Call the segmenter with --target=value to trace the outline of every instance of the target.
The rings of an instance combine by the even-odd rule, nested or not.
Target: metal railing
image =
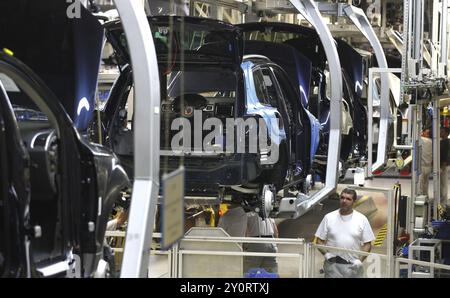
[[[289,239],[271,238],[249,237],[217,237],[195,236],[187,236],[183,238],[178,246],[177,277],[186,277],[184,272],[184,263],[186,259],[192,256],[203,256],[211,262],[211,266],[214,266],[214,258],[229,256],[236,259],[243,259],[244,265],[247,258],[276,258],[279,265],[277,272],[271,272],[277,274],[281,277],[304,277],[305,265],[304,259],[305,243],[304,239]],[[240,246],[243,250],[232,251],[224,249],[215,250],[211,250],[205,247],[205,249],[183,249],[189,243],[203,243],[201,244],[213,243],[221,245],[233,243]],[[271,244],[276,244],[281,251],[286,246],[292,246],[296,247],[288,252],[269,252],[253,251],[249,244],[260,244],[264,245]],[[232,273],[225,272],[221,275],[215,277],[244,277],[246,273],[244,269],[239,274],[239,268]],[[280,265],[281,261],[289,258],[295,260],[289,262],[289,268]],[[288,271],[294,269],[299,273],[295,276]],[[220,268],[215,269],[220,270]]]
[[[446,265],[442,264],[423,261],[411,259],[401,258],[399,257],[395,259],[395,273],[394,277],[398,278],[403,277],[420,277],[422,278],[427,277],[431,278],[432,277],[440,277],[443,272],[441,271],[445,271],[445,277],[450,277],[450,265]],[[417,274],[413,274],[409,271],[408,267],[413,267],[415,266],[419,266],[426,270],[422,272],[416,272]],[[402,264],[407,265],[406,267],[403,267]],[[402,270],[405,273],[402,276]]]
[[[163,251],[156,245],[157,241],[153,241],[152,249],[150,251],[151,256],[167,256],[167,260],[161,260],[167,262],[167,271],[163,272],[154,272],[155,268],[152,268],[152,261],[150,264],[149,271],[149,276],[172,277],[185,277],[184,265],[186,260],[192,256],[203,256],[207,262],[214,266],[213,258],[232,257],[245,259],[249,257],[260,258],[275,258],[279,261],[290,259],[295,259],[284,264],[289,264],[289,268],[278,267],[280,272],[285,272],[279,275],[285,277],[305,277],[305,259],[304,255],[305,249],[305,243],[304,239],[289,239],[271,238],[249,237],[217,237],[195,236],[185,236],[180,242],[167,251]],[[251,251],[251,247],[244,251],[242,248],[246,244],[276,244],[279,250],[283,250],[286,246],[295,246],[288,252],[263,252]],[[207,243],[215,243],[222,246],[232,243],[239,245],[241,249],[237,251],[230,251],[225,249],[211,250],[207,248]],[[123,231],[106,231],[106,237],[125,238],[125,232]],[[196,243],[205,249],[183,248],[189,243]],[[123,253],[123,247],[112,247],[113,251],[119,254]],[[215,277],[228,277],[225,273],[221,276],[221,268],[212,268],[220,274]],[[153,240],[161,239],[161,233],[154,233]],[[246,272],[239,273],[239,277],[244,277]],[[294,269],[298,274],[288,273]],[[193,267],[188,270],[194,270]]]
[[[218,237],[196,236],[186,236],[177,244],[167,251],[160,250],[157,244],[161,237],[161,233],[154,233],[154,239],[150,256],[167,256],[159,262],[166,262],[165,269],[156,272],[151,261],[148,275],[152,277],[160,277],[179,278],[186,277],[186,260],[191,257],[203,257],[204,263],[210,262],[212,268],[217,273],[216,277],[229,277],[225,269],[222,273],[221,267],[215,267],[213,258],[222,258],[231,257],[244,259],[249,257],[258,258],[276,258],[278,262],[278,277],[314,278],[323,277],[323,265],[324,259],[320,250],[332,253],[350,253],[359,256],[366,256],[363,266],[364,270],[364,277],[369,278],[430,277],[450,277],[450,266],[442,264],[399,257],[390,257],[384,254],[339,248],[311,243],[307,243],[302,239],[267,238],[251,237]],[[229,251],[224,247],[231,242],[244,248],[248,243],[259,244],[277,244],[280,249],[284,246],[283,252],[272,253],[252,251],[243,249],[238,251]],[[125,238],[125,231],[106,231],[106,237]],[[224,249],[212,250],[207,249],[208,243],[215,243]],[[195,242],[205,249],[182,248]],[[123,253],[123,247],[113,247],[114,251],[119,254]],[[411,268],[419,274],[410,275]],[[232,277],[246,277],[243,270],[241,275]],[[196,269],[188,266],[188,271]],[[293,246],[293,248],[287,249],[287,246]],[[206,271],[204,277],[208,277]]]

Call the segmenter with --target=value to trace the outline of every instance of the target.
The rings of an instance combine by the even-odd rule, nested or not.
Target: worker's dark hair
[[[423,127],[423,131],[429,130],[431,134],[432,132],[432,128],[433,128],[431,124],[428,124]]]
[[[357,194],[355,190],[354,189],[346,188],[340,193],[343,194],[348,194],[352,195],[353,201],[356,201],[357,197]]]

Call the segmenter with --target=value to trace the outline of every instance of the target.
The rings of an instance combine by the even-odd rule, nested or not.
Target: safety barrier
[[[304,257],[305,243],[303,239],[291,239],[248,237],[218,237],[186,236],[179,242],[166,251],[161,250],[158,244],[161,237],[161,233],[153,233],[153,243],[150,253],[149,277],[248,277],[252,276],[277,277],[305,277]],[[251,267],[252,264],[267,264],[266,259],[275,258],[277,265],[277,272],[271,272],[271,268]],[[263,245],[277,244],[279,252],[271,252],[253,251],[253,247],[257,251]],[[126,233],[122,231],[106,231],[106,238],[124,238]],[[123,247],[112,247],[113,251],[120,256],[123,251]],[[117,268],[120,268],[120,258],[116,257]],[[227,249],[231,245],[235,246],[234,250]]]
[[[309,278],[324,277],[324,259],[321,250],[332,253],[350,253],[359,256],[366,256],[363,266],[361,277],[367,278],[414,277],[450,277],[450,266],[432,262],[396,257],[388,258],[388,255],[339,248],[311,243],[305,243],[304,239],[265,238],[253,237],[220,237],[186,236],[179,242],[166,251],[161,250],[159,246],[161,233],[154,233],[148,277],[263,277],[286,277]],[[259,264],[258,258],[276,258],[278,265],[277,272],[271,272],[265,268],[245,266],[246,260],[251,259]],[[277,244],[279,252],[265,252],[252,250],[250,244],[262,245]],[[122,231],[106,231],[106,238],[124,239],[126,233]],[[112,247],[119,257],[123,251],[123,247]],[[238,249],[233,250],[227,249],[232,245]],[[118,262],[120,267],[120,257]]]
[[[450,266],[442,264],[436,263],[417,260],[402,258],[395,258],[395,278],[405,278],[409,277],[416,278],[450,278]]]
[[[177,277],[242,277],[251,276],[252,272],[256,273],[260,272],[261,276],[270,277],[304,277],[305,265],[304,259],[305,244],[304,239],[291,239],[248,237],[213,237],[185,236],[176,247],[178,257],[176,273],[177,271]],[[278,248],[278,252],[264,252],[265,248],[269,247],[275,243]],[[225,249],[228,243],[229,248],[231,244],[242,249]],[[188,266],[194,262],[196,266]],[[194,244],[198,244],[198,246],[193,248]],[[213,245],[208,247],[208,243]],[[228,266],[231,262],[233,266]],[[192,259],[190,264],[189,259]]]

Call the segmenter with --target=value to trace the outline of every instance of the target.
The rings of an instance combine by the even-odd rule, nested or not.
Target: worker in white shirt
[[[429,181],[429,177],[432,172],[433,166],[432,162],[433,162],[432,154],[433,150],[432,149],[431,128],[428,127],[423,130],[420,141],[422,149],[421,154],[421,161],[420,159],[421,166],[421,170],[419,178],[419,185],[418,194],[428,196]]]
[[[340,195],[340,209],[336,210],[325,215],[315,234],[318,244],[347,249],[367,252],[371,252],[371,243],[375,238],[373,232],[366,216],[355,210],[353,210],[353,206],[357,198],[356,190],[345,188]],[[363,263],[365,256],[358,257],[356,253],[335,251],[326,252],[321,250],[325,257],[324,270],[326,278],[356,278],[363,277]]]

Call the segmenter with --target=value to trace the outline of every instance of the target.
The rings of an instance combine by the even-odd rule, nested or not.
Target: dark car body
[[[327,154],[327,144],[329,128],[330,112],[329,100],[326,93],[327,84],[325,71],[327,59],[318,35],[314,29],[294,24],[260,22],[262,23],[249,23],[236,25],[243,30],[244,38],[253,52],[265,52],[268,57],[275,60],[281,66],[286,69],[298,69],[289,71],[290,78],[295,86],[301,86],[306,83],[297,74],[304,66],[282,58],[274,49],[269,53],[263,49],[268,47],[265,43],[274,43],[292,47],[309,60],[312,66],[311,75],[311,85],[305,90],[310,90],[305,100],[303,95],[301,99],[302,104],[318,118],[322,126],[323,139],[317,154],[318,158]],[[356,51],[343,41],[337,40],[337,46],[342,65],[344,110],[344,117],[346,113],[353,119],[363,119],[356,125],[352,125],[351,131],[343,131],[343,139],[340,158],[344,162],[353,157],[360,157],[365,155],[366,149],[366,113],[361,97],[364,65],[361,58]],[[319,173],[324,171],[319,168],[318,168]],[[271,47],[278,48],[275,45]],[[279,50],[283,49],[279,46]],[[246,49],[247,53],[250,49]]]
[[[310,154],[299,153],[304,151],[309,152],[310,140],[305,131],[309,121],[305,112],[298,103],[298,96],[283,69],[264,56],[244,57],[242,37],[239,29],[227,23],[204,18],[159,16],[148,18],[153,33],[155,46],[158,58],[161,86],[161,173],[172,171],[182,164],[186,170],[186,191],[188,195],[216,195],[219,190],[239,187],[257,189],[266,184],[274,184],[280,189],[284,184],[289,171],[299,180],[306,176],[311,165]],[[211,152],[207,155],[190,145],[189,152],[173,153],[171,144],[175,133],[171,129],[171,123],[178,117],[184,118],[194,125],[192,118],[177,106],[179,98],[187,108],[196,107],[197,103],[189,99],[193,93],[200,103],[204,97],[203,103],[198,106],[203,118],[235,119],[263,121],[269,131],[276,129],[279,138],[271,140],[279,149],[279,160],[263,164],[266,157],[260,149],[254,153],[247,151],[250,139],[248,135],[234,141],[234,152]],[[131,166],[133,147],[129,140],[132,134],[131,129],[123,126],[120,115],[127,104],[127,99],[132,83],[132,71],[128,65],[129,59],[121,24],[117,21],[105,25],[108,40],[116,50],[121,67],[121,74],[114,86],[105,108],[102,121],[106,137],[106,141],[117,154]],[[268,92],[266,88],[272,88],[273,97],[262,96],[258,91]],[[246,148],[246,152],[237,152],[236,147],[244,141]],[[272,119],[280,123],[278,128],[272,126]],[[226,146],[227,140],[225,140],[214,145]],[[228,133],[229,128],[224,126],[224,132]],[[201,132],[201,137],[205,138],[206,132]],[[234,126],[235,137],[239,133]],[[289,112],[293,121],[287,119]],[[266,86],[263,82],[270,82],[270,86]],[[130,175],[133,168],[128,168]]]
[[[262,41],[246,41],[244,44],[244,52],[249,55],[254,54],[262,55],[270,58],[275,63],[283,68],[296,91],[299,95],[299,100],[298,105],[301,110],[303,122],[305,122],[306,128],[304,132],[307,134],[304,139],[309,140],[301,146],[304,148],[298,148],[297,151],[302,152],[301,155],[305,155],[305,159],[304,163],[310,165],[314,159],[319,144],[321,129],[319,121],[307,109],[309,98],[311,82],[311,76],[312,66],[311,62],[294,48],[288,45]],[[306,159],[309,153],[308,162]]]
[[[1,141],[2,159],[0,165],[2,178],[1,182],[0,274],[7,277],[48,276],[67,276],[69,264],[77,268],[74,274],[87,277],[93,276],[102,257],[106,225],[114,203],[123,196],[121,192],[130,186],[129,180],[117,157],[107,148],[87,141],[81,134],[93,111],[92,107],[98,71],[100,50],[94,47],[101,45],[102,31],[96,27],[95,18],[82,7],[80,19],[72,20],[67,18],[66,11],[69,4],[54,0],[40,3],[22,0],[0,4],[0,48],[10,48],[0,53],[0,93]],[[82,32],[93,33],[84,42],[84,49],[79,49],[83,43]],[[79,103],[81,98],[91,106],[80,109]],[[25,18],[37,27],[24,22]],[[96,39],[100,35],[100,43]]]
[[[1,163],[2,173],[2,186],[5,196],[2,196],[2,252],[4,261],[2,274],[6,276],[35,276],[44,275],[45,268],[53,264],[66,261],[72,254],[80,256],[82,269],[85,276],[89,276],[94,272],[103,252],[103,241],[108,217],[115,202],[121,198],[121,191],[130,185],[125,172],[112,152],[101,146],[90,143],[80,137],[67,114],[53,94],[37,76],[25,65],[13,57],[0,53],[0,70],[2,82],[8,81],[6,89],[0,91],[2,124],[3,128],[2,133],[2,151],[6,153]],[[29,110],[39,109],[40,117],[17,117],[23,114],[23,108],[16,107],[26,105]],[[66,272],[55,272],[60,275]]]

